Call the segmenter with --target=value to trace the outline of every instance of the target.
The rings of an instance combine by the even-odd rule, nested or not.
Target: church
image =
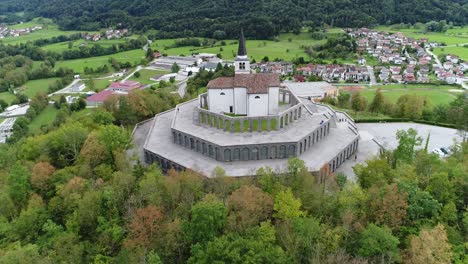
[[[325,170],[329,173],[335,172],[346,160],[354,156],[358,148],[359,133],[353,119],[344,112],[335,110],[328,106],[315,102],[300,89],[290,89],[288,85],[280,83],[280,75],[272,73],[252,73],[244,36],[241,30],[238,52],[234,65],[235,73],[233,77],[222,77],[212,80],[208,83],[206,92],[191,100],[178,104],[175,108],[158,114],[134,130],[143,132],[146,137],[137,137],[134,141],[142,144],[142,155],[146,164],[158,163],[164,171],[172,169],[180,170],[189,169],[199,172],[208,177],[218,168],[222,168],[227,175],[235,177],[255,175],[257,170],[262,167],[269,167],[278,172],[288,172],[288,158],[297,157],[303,161],[310,172],[317,172]]]
[[[279,100],[280,78],[279,74],[269,73],[251,73],[250,66],[250,62],[246,51],[245,38],[242,30],[241,33],[237,56],[234,63],[235,69],[235,77],[220,77],[209,82],[207,87],[208,89],[208,106],[210,111],[227,114],[253,116],[261,116],[276,115],[279,110]]]

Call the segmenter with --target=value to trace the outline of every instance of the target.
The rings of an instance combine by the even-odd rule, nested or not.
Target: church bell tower
[[[234,63],[235,65],[235,74],[247,74],[251,73],[250,70],[250,63],[246,50],[245,38],[244,36],[243,29],[241,29],[238,51],[237,56]]]

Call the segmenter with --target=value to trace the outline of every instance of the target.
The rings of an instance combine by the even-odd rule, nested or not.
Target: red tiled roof
[[[113,95],[125,95],[127,94],[118,93],[114,93],[114,91],[110,90],[104,90],[100,92],[86,98],[87,101],[96,102],[103,102]]]
[[[126,80],[128,81],[118,82],[114,82],[108,87],[112,89],[126,90],[128,91],[140,88],[141,86],[142,85],[138,82],[134,81],[130,81]]]
[[[280,87],[280,81],[279,74],[273,73],[260,73],[258,74],[239,74],[232,77],[220,77],[210,81],[207,86],[208,89],[219,89],[226,88],[243,87],[247,88],[247,93],[251,94],[262,93],[268,93],[268,87]]]

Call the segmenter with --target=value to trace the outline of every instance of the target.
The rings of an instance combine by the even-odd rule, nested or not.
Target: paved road
[[[52,93],[48,95],[50,97],[57,94],[61,94],[72,93],[74,92],[69,90],[77,84],[78,83],[82,81],[79,79],[74,79],[71,84],[70,84],[64,88]]]
[[[429,48],[426,48],[426,52],[432,56],[436,62],[439,67],[442,67],[442,64],[437,56],[431,51],[430,50]]]
[[[370,78],[370,85],[374,85],[377,84],[376,79],[373,68],[372,66],[367,66],[368,71]]]
[[[143,67],[139,65],[134,71],[125,77],[122,81],[122,82],[127,80],[133,76],[134,74],[142,69],[143,69]]]
[[[184,97],[186,92],[187,83],[188,77],[187,79],[183,80],[177,84],[178,88],[178,92],[181,98],[183,98]]]

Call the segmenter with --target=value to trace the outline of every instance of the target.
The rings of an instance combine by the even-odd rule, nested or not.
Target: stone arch
[[[209,157],[213,157],[214,155],[213,147],[210,143],[208,146],[208,155]]]
[[[283,128],[284,127],[283,122],[284,122],[284,118],[282,115],[280,118],[280,128]]]
[[[271,153],[270,154],[270,158],[273,159],[277,158],[277,148],[276,146],[272,146],[270,149]]]
[[[309,142],[308,140],[309,143],[309,147],[308,145],[309,149],[311,146],[311,136],[307,137],[309,138]]]
[[[257,147],[254,147],[252,150],[251,155],[251,159],[254,160],[259,160],[259,151]]]
[[[197,152],[201,152],[201,147],[200,142],[197,138],[196,143],[196,150]]]
[[[231,150],[229,149],[225,149],[224,152],[224,161],[229,162],[232,160],[231,157]]]
[[[194,138],[191,137],[190,140],[190,147],[193,151],[195,148],[195,143]]]
[[[205,142],[203,142],[202,145],[202,152],[205,156],[207,153],[207,146]]]
[[[279,157],[282,158],[286,158],[286,147],[285,145],[281,145],[280,148],[279,153]]]
[[[219,151],[218,147],[215,147],[214,150],[214,157],[217,161],[219,156]]]
[[[289,146],[288,155],[290,157],[292,157],[296,155],[296,147],[295,145],[291,145]]]
[[[268,148],[267,146],[263,146],[261,149],[261,159],[266,159],[270,158],[268,156]]]
[[[308,146],[307,143],[307,139],[305,139],[304,142],[304,152],[306,150]]]
[[[303,144],[301,141],[299,145],[300,145],[299,151],[301,155],[302,151],[303,153]]]
[[[183,146],[183,141],[182,136],[179,132],[178,137],[179,145]]]
[[[242,159],[244,161],[246,161],[250,159],[250,150],[246,147],[245,146],[242,150],[241,160]]]
[[[235,148],[233,152],[233,156],[232,160],[235,161],[241,160],[240,159],[240,150],[239,148]]]
[[[184,143],[185,147],[187,147],[188,149],[189,145],[189,140],[187,136],[185,134],[184,139],[185,145]]]
[[[288,112],[285,116],[285,123],[284,124],[285,126],[289,124],[289,115]]]

